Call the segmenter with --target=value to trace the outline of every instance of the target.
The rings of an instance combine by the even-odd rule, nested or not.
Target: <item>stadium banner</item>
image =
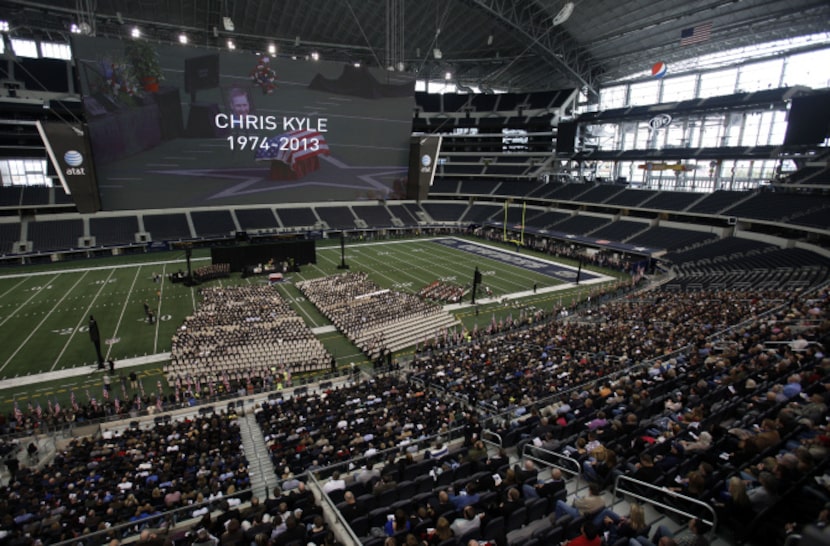
[[[412,136],[410,143],[409,173],[406,198],[419,201],[426,200],[435,175],[442,138],[443,137],[435,135]]]
[[[80,213],[89,213],[101,210],[99,194],[88,134],[83,125],[58,122],[36,121],[37,129],[43,141],[50,161],[65,192],[71,195]]]
[[[74,35],[72,45],[100,188],[102,207],[106,210],[205,207],[268,203],[298,203],[318,201],[340,201],[402,199],[406,191],[415,79],[411,74],[340,63],[196,47]]]

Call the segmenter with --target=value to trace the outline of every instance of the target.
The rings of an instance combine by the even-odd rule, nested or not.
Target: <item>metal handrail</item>
[[[707,512],[711,514],[711,520],[699,519],[712,527],[707,535],[714,538],[717,527],[717,514],[715,510],[711,505],[692,497],[673,491],[661,486],[656,486],[647,482],[637,480],[625,475],[618,475],[615,480],[614,491],[614,497],[628,495],[640,501],[689,518],[699,518],[698,515],[688,513],[675,506],[657,501],[654,497],[643,496],[640,492],[625,488],[622,484],[629,483],[635,485],[641,490],[646,489],[659,493],[661,495],[666,495],[684,502],[702,507]]]
[[[124,540],[139,537],[140,531],[125,536],[121,533],[115,533],[142,524],[136,521],[116,524],[104,530],[92,532],[81,536],[50,544],[50,546],[78,546],[86,544],[102,544],[108,541],[113,535]],[[149,528],[155,530],[160,530],[164,533],[168,533],[177,527],[188,527],[186,520],[193,520],[193,524],[197,523],[202,518],[190,516],[179,521],[176,515],[186,512],[190,513],[199,508],[208,507],[211,513],[210,506],[218,501],[207,501],[197,504],[192,504],[163,512],[159,515],[152,518],[147,518],[147,521],[153,521],[164,520],[164,526]],[[249,488],[222,498],[225,499],[239,497],[249,494],[253,495],[253,490]]]
[[[536,446],[531,443],[527,443],[523,449],[523,457],[554,468],[576,477],[576,481],[575,490],[579,490],[581,486],[583,474],[583,468],[579,461],[562,453],[551,451],[541,447]],[[553,462],[547,459],[540,458],[536,453],[541,453],[552,457],[559,461],[563,461],[574,464],[572,469]]]
[[[321,492],[322,503],[328,505],[329,510],[334,519],[333,523],[339,523],[341,526],[331,525],[332,531],[336,533],[341,530],[346,534],[349,539],[351,544],[358,545],[362,543],[361,539],[356,534],[349,523],[340,512],[336,505],[328,495],[323,491],[322,486],[312,471],[306,475],[311,483],[312,482],[317,490]],[[343,537],[338,537],[341,542]]]

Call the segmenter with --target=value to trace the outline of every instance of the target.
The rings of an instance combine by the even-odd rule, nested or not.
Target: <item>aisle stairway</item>
[[[239,418],[240,432],[245,455],[248,460],[249,473],[253,495],[262,499],[266,499],[266,491],[271,489],[279,482],[261,431],[252,409]]]

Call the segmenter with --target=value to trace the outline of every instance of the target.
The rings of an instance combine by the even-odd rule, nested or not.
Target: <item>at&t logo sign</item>
[[[432,159],[430,155],[424,154],[421,159],[421,172],[426,173],[432,172],[431,171],[430,167],[432,163]]]
[[[82,154],[75,150],[69,150],[64,155],[64,161],[69,166],[66,170],[66,175],[73,176],[82,176],[86,175],[85,169],[83,166],[84,158]]]

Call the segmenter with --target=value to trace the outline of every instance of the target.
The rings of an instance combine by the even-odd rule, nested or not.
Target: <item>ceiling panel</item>
[[[11,22],[13,35],[59,39],[67,36],[72,22],[89,21],[98,35],[128,37],[133,25],[141,26],[146,37],[175,42],[180,31],[188,32],[194,45],[222,47],[232,37],[240,49],[263,50],[270,41],[278,45],[280,54],[305,56],[315,49],[326,59],[386,66],[391,59],[387,59],[387,8],[394,2],[403,10],[403,58],[404,69],[425,78],[441,78],[448,70],[459,83],[515,90],[530,90],[589,85],[594,86],[646,69],[656,61],[674,62],[729,48],[830,30],[830,3],[825,0],[688,0],[577,0],[571,17],[561,25],[553,25],[553,18],[567,2],[560,0],[172,0],[0,0],[0,13]],[[713,24],[709,41],[681,47],[680,31],[709,21]],[[224,30],[222,17],[233,19],[234,32]],[[435,48],[442,50],[441,60],[432,55]]]

